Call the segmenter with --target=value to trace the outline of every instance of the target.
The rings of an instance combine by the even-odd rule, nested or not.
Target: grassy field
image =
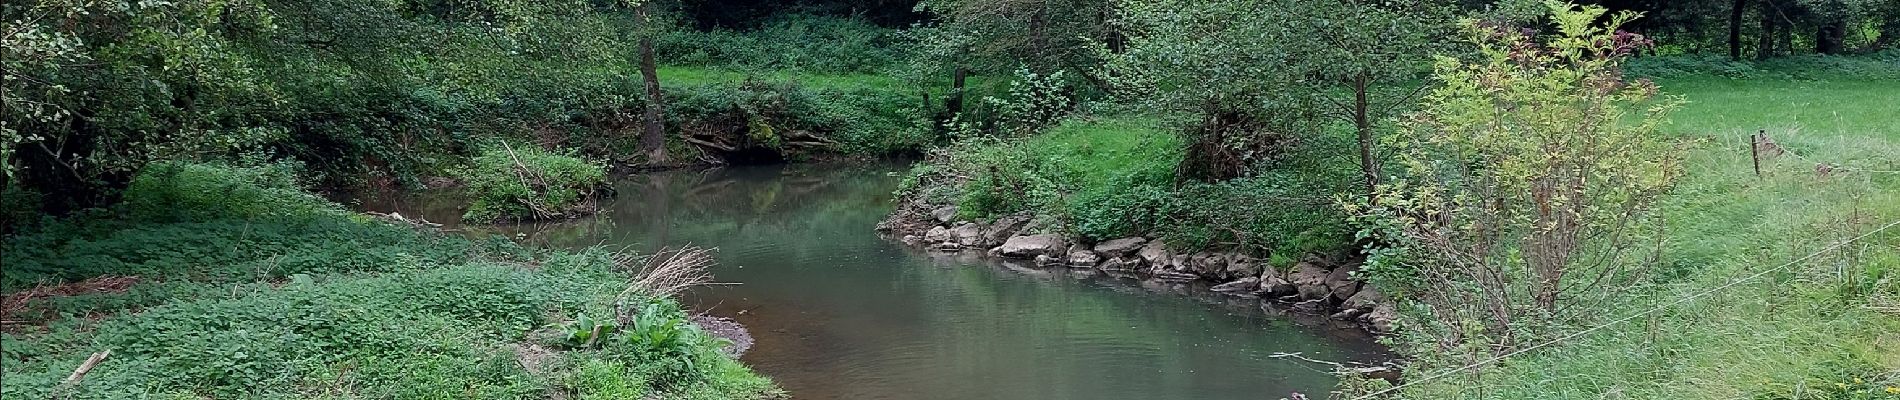
[[[477,241],[345,212],[313,196],[290,196],[256,185],[263,175],[203,166],[190,169],[193,185],[160,185],[136,181],[123,207],[56,222],[0,242],[5,325],[0,334],[0,397],[26,399],[240,398],[263,399],[501,399],[764,398],[778,395],[772,383],[720,352],[725,343],[693,327],[678,304],[661,296],[624,298],[641,312],[626,326],[605,329],[598,340],[588,339],[595,321],[612,321],[634,262],[608,251],[548,252],[526,250],[504,240]],[[66,378],[91,355],[111,352],[77,383]],[[164,207],[189,209],[189,214],[163,212]]]
[[[1900,399],[1900,272],[1900,229],[1894,229],[1693,302],[1514,358],[1497,365],[1414,386],[1404,392],[1406,398],[1435,399],[1472,398],[1547,399],[1608,398],[1649,399]],[[1650,286],[1604,311],[1605,319],[1634,313],[1763,271],[1900,219],[1900,172],[1900,134],[1900,81],[1809,81],[1696,78],[1661,81],[1665,91],[1683,95],[1691,102],[1673,117],[1672,131],[1693,143],[1688,176],[1669,201],[1668,251]],[[1746,149],[1749,134],[1763,130],[1794,154],[1769,161],[1758,179]],[[1427,375],[1471,360],[1428,360],[1413,376]],[[1840,167],[1825,177],[1816,173],[1817,163]]]

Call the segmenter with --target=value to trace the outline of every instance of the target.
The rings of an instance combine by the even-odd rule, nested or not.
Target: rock
[[[1037,254],[1034,259],[1034,263],[1039,267],[1046,267],[1058,264],[1061,261],[1057,258],[1048,254]]]
[[[1166,262],[1155,267],[1156,270],[1163,270],[1190,275],[1198,277],[1198,276],[1189,271],[1188,267],[1191,263],[1191,256],[1187,255],[1175,255]]]
[[[1115,239],[1100,243],[1093,247],[1093,251],[1106,255],[1108,257],[1125,257],[1133,254],[1142,249],[1143,245],[1147,243],[1147,239],[1140,237],[1131,237],[1127,238]]]
[[[1399,317],[1395,307],[1388,303],[1383,303],[1373,308],[1365,317],[1368,323],[1375,330],[1381,332],[1392,332],[1396,325]]]
[[[1284,278],[1272,275],[1263,275],[1260,281],[1259,291],[1264,297],[1275,298],[1293,296],[1299,294],[1298,287],[1292,284]]]
[[[915,235],[906,235],[900,240],[905,244],[914,246],[922,244],[922,237]]]
[[[934,246],[936,250],[948,252],[957,252],[963,250],[964,246],[957,242],[953,241],[948,241],[939,243]]]
[[[1188,269],[1198,275],[1212,279],[1222,279],[1227,265],[1227,256],[1220,253],[1204,253],[1192,254],[1188,263]]]
[[[1291,307],[1295,310],[1303,312],[1317,312],[1325,308],[1324,300],[1315,299],[1313,300],[1307,300],[1296,303]]]
[[[1102,261],[1101,255],[1093,251],[1080,249],[1071,249],[1067,256],[1068,264],[1072,266],[1087,267],[1093,267]]]
[[[1259,286],[1259,278],[1255,277],[1244,278],[1212,287],[1211,290],[1218,292],[1251,292]]]
[[[959,209],[955,206],[944,206],[932,210],[930,214],[934,219],[941,223],[947,223],[955,219],[959,211]]]
[[[1142,261],[1159,269],[1168,264],[1173,255],[1160,240],[1149,242],[1138,251],[1137,256]]]
[[[1351,275],[1358,270],[1358,265],[1355,264],[1334,269],[1326,277],[1325,284],[1339,300],[1345,300],[1356,294],[1361,283]]]
[[[964,247],[981,247],[984,245],[983,240],[983,225],[974,223],[965,223],[951,230],[950,236],[954,238],[955,242]]]
[[[924,235],[924,242],[931,244],[949,242],[953,240],[950,229],[940,226],[934,226]]]
[[[1331,289],[1325,284],[1328,276],[1328,271],[1312,263],[1302,262],[1295,265],[1294,271],[1288,278],[1289,283],[1295,287],[1300,297],[1304,299],[1315,300],[1323,299],[1331,294]]]
[[[1381,293],[1370,286],[1360,288],[1356,294],[1345,300],[1341,306],[1350,309],[1355,309],[1368,310],[1386,301],[1386,297]]]
[[[1354,309],[1346,309],[1335,313],[1330,316],[1333,319],[1351,321],[1366,311],[1363,310]]]
[[[1230,256],[1226,269],[1227,276],[1239,278],[1250,277],[1257,277],[1263,274],[1265,267],[1252,258],[1244,255],[1235,254]]]
[[[1123,258],[1118,257],[1116,258],[1110,258],[1100,263],[1096,267],[1101,270],[1106,271],[1124,272],[1136,270],[1138,266],[1132,265]]]
[[[983,240],[981,246],[996,246],[1002,244],[1009,238],[1020,232],[1030,221],[1031,217],[1025,214],[1016,214],[999,218],[982,231]]]
[[[1067,248],[1067,244],[1064,238],[1056,234],[1039,234],[1035,235],[1010,237],[998,250],[998,254],[1005,257],[1030,259],[1040,255],[1052,255],[1057,254]]]

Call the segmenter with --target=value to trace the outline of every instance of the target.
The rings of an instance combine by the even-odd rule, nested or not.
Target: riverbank
[[[1900,181],[1887,171],[1900,170],[1892,108],[1900,89],[1883,80],[1767,77],[1734,79],[1697,75],[1661,79],[1662,91],[1684,96],[1688,104],[1665,130],[1690,149],[1685,178],[1664,205],[1670,228],[1657,240],[1665,246],[1654,267],[1590,313],[1601,317],[1562,322],[1561,333],[1589,328],[1593,322],[1638,312],[1711,287],[1739,285],[1690,304],[1659,310],[1647,322],[1616,325],[1500,364],[1479,366],[1472,376],[1413,383],[1400,393],[1416,398],[1571,398],[1615,391],[1636,398],[1881,398],[1898,386],[1900,316],[1891,311],[1900,292],[1892,258],[1900,252],[1900,234],[1885,232],[1750,281],[1734,281],[1900,219]],[[935,154],[909,175],[896,210],[880,228],[913,247],[1029,260],[1046,268],[1083,268],[1139,278],[1202,281],[1236,294],[1281,299],[1315,314],[1369,320],[1383,304],[1396,314],[1374,326],[1408,360],[1407,381],[1466,366],[1481,351],[1443,347],[1456,341],[1405,330],[1407,322],[1433,318],[1401,296],[1380,302],[1352,301],[1372,285],[1356,282],[1350,235],[1343,216],[1328,210],[1346,186],[1310,186],[1272,172],[1215,185],[1176,182],[1171,167],[1179,160],[1178,139],[1138,117],[1081,116],[1038,136],[964,144]],[[1290,160],[1277,165],[1313,179],[1351,182],[1351,167]],[[1777,145],[1756,170],[1747,150],[1750,134],[1766,133]],[[1315,193],[1288,192],[1288,187],[1318,187]],[[1826,384],[1839,390],[1802,391]]]
[[[0,242],[5,297],[1,394],[8,398],[122,399],[153,396],[289,398],[293,397],[414,399],[452,397],[493,398],[639,398],[740,399],[781,397],[774,385],[734,359],[750,341],[743,329],[717,319],[690,315],[665,291],[626,283],[664,266],[637,254],[592,248],[564,251],[528,249],[503,240],[480,240],[445,234],[401,220],[359,215],[243,168],[233,168],[213,181],[133,186],[122,206],[48,223]]]
[[[1143,236],[1133,236],[1096,242],[1066,234],[1039,223],[1047,218],[1027,213],[1010,214],[987,222],[960,218],[957,206],[932,203],[920,198],[901,199],[896,211],[877,228],[908,245],[943,252],[976,252],[989,257],[1032,261],[1037,267],[1091,269],[1117,277],[1174,282],[1204,281],[1212,291],[1234,296],[1255,297],[1283,303],[1293,311],[1328,316],[1336,320],[1357,322],[1373,332],[1392,332],[1399,316],[1393,303],[1356,275],[1361,260],[1341,259],[1320,254],[1305,254],[1288,266],[1272,266],[1269,255],[1249,250],[1192,250],[1168,245],[1165,241]]]

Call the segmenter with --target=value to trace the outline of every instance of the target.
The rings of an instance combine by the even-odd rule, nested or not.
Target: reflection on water
[[[801,399],[1281,399],[1291,392],[1325,393],[1335,381],[1318,366],[1270,356],[1281,351],[1337,361],[1374,361],[1383,356],[1364,334],[1315,319],[1270,315],[1255,302],[1220,297],[1192,287],[1098,277],[1086,271],[1048,270],[978,259],[971,255],[916,251],[877,236],[872,227],[889,209],[897,166],[798,165],[667,172],[626,177],[614,185],[618,194],[597,219],[491,228],[550,246],[627,245],[642,249],[689,244],[719,248],[718,280],[739,285],[708,287],[691,294],[690,304],[748,325],[758,342],[744,360]],[[369,203],[368,207],[452,223],[457,212],[453,192]]]

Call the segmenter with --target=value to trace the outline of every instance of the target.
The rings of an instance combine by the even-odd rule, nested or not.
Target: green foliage
[[[1642,312],[1779,265],[1900,218],[1900,181],[1890,174],[1868,172],[1900,169],[1900,125],[1887,109],[1900,100],[1900,87],[1892,80],[1866,80],[1846,71],[1837,76],[1814,70],[1810,79],[1790,80],[1766,73],[1737,79],[1714,75],[1683,76],[1659,81],[1664,90],[1688,100],[1663,129],[1668,134],[1696,141],[1684,163],[1687,173],[1662,204],[1670,229],[1654,239],[1667,247],[1645,281],[1584,309],[1597,316],[1618,317]],[[1562,399],[1611,397],[1693,399],[1894,398],[1900,389],[1890,371],[1900,370],[1891,339],[1900,329],[1900,317],[1880,310],[1900,304],[1900,282],[1890,274],[1900,239],[1890,231],[1755,280],[1624,323],[1462,374],[1462,378],[1417,383],[1398,394],[1406,398],[1461,399],[1495,398]],[[1395,335],[1399,349],[1414,357],[1407,381],[1464,366],[1472,360],[1439,352],[1437,335]],[[1755,175],[1746,137],[1763,129],[1800,158],[1785,156],[1764,161],[1765,175]],[[1817,162],[1860,171],[1816,176]],[[1408,324],[1429,316],[1407,313]]]
[[[341,212],[335,205],[304,190],[297,180],[298,167],[294,163],[282,162],[249,166],[169,161],[162,161],[148,165],[135,176],[125,192],[122,206],[132,219],[153,222],[196,222],[226,219],[302,216]]]
[[[6,292],[104,274],[137,276],[141,279],[126,291],[43,298],[26,303],[28,309],[48,312],[10,315],[31,317],[24,328],[1,334],[0,368],[6,370],[0,397],[110,399],[159,397],[291,399],[318,393],[390,399],[484,398],[533,400],[555,391],[593,397],[662,392],[664,398],[758,398],[776,395],[770,383],[719,352],[723,343],[698,337],[676,302],[646,301],[642,312],[672,324],[650,324],[646,338],[663,339],[541,355],[535,370],[515,351],[535,327],[559,323],[562,315],[584,315],[616,296],[627,278],[605,251],[529,254],[505,242],[488,246],[467,239],[325,213],[316,218],[167,223],[105,219],[64,221],[5,241]],[[109,365],[90,372],[81,385],[59,384],[88,353],[110,349]],[[669,325],[676,336],[652,334]]]
[[[858,155],[883,155],[915,152],[934,142],[935,133],[916,129],[915,120],[921,115],[919,95],[850,77],[841,82],[824,81],[802,76],[774,77],[734,76],[703,83],[684,84],[667,88],[670,104],[669,126],[677,126],[681,134],[705,138],[724,138],[745,147],[759,147],[781,152],[788,158],[820,156],[828,152]],[[784,148],[783,143],[793,140],[794,135],[815,135],[836,142],[827,149]]]
[[[518,148],[504,145],[499,148],[490,148],[471,160],[469,167],[455,171],[456,177],[467,184],[467,189],[473,199],[463,219],[475,222],[496,222],[508,220],[535,220],[571,217],[593,212],[595,190],[605,183],[605,169],[580,158],[554,153],[531,146]]]
[[[949,76],[952,69],[960,67],[986,74],[1002,74],[1023,67],[1038,71],[1060,71],[1083,72],[1100,61],[1087,45],[1092,41],[1107,41],[1115,32],[1106,20],[1114,14],[1112,0],[1036,0],[1003,2],[964,0],[928,0],[919,2],[917,8],[934,16],[932,23],[917,26],[906,32],[916,50],[906,73],[921,76]]]
[[[1156,119],[1124,117],[1070,119],[1036,136],[1021,138],[979,138],[967,140],[912,170],[901,193],[957,204],[964,218],[988,218],[1025,211],[1054,219],[1062,230],[1093,241],[1140,235],[1157,236],[1179,244],[1197,247],[1244,247],[1291,253],[1336,250],[1350,239],[1332,197],[1350,188],[1351,168],[1332,161],[1339,156],[1320,153],[1288,159],[1286,163],[1247,178],[1218,183],[1193,183],[1177,186],[1174,166],[1181,156],[1181,137],[1160,130]]]
[[[735,68],[745,70],[791,71],[834,73],[880,73],[905,56],[895,30],[879,27],[862,20],[799,14],[784,14],[760,23],[759,27],[744,31],[718,29],[710,31],[671,30],[662,34],[655,39],[655,49],[659,58],[673,64]]]
[[[1023,134],[1034,133],[1060,122],[1064,116],[1075,109],[1077,98],[1063,70],[1045,74],[1039,74],[1024,67],[1015,72],[1016,79],[1010,82],[1006,97],[985,97],[983,101],[996,110],[995,121],[1003,134]]]

